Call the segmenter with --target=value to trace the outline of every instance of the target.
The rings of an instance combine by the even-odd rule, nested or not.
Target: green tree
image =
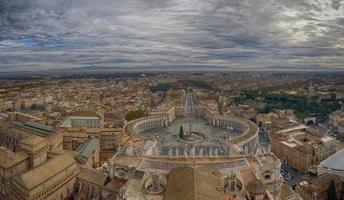
[[[128,121],[130,121],[143,117],[145,115],[145,111],[140,109],[138,110],[134,110],[130,111],[125,115],[125,119]]]
[[[340,193],[341,197],[340,195],[340,200],[344,200],[344,192],[343,194],[344,190],[344,184],[342,181],[341,183],[341,195]]]
[[[334,180],[332,179],[329,185],[327,193],[327,199],[330,200],[337,200],[336,191],[336,185]]]
[[[179,137],[181,138],[185,137],[184,136],[183,126],[180,126]]]

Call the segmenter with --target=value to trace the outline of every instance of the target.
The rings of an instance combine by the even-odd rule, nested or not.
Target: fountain
[[[162,182],[161,177],[159,173],[160,172],[153,172],[151,176],[151,178],[146,181],[145,186],[146,191],[150,194],[159,194],[164,191],[165,187],[164,183]]]

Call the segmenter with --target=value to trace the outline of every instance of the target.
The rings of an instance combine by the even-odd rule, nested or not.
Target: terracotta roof
[[[303,188],[305,191],[321,193],[327,190],[332,179],[336,182],[336,184],[337,186],[337,183],[341,183],[341,179],[339,176],[332,174],[323,174],[318,177],[310,181],[304,181],[300,183],[299,182],[299,186]]]
[[[113,163],[119,165],[124,166],[128,166],[129,168],[129,166],[137,168],[141,163],[142,161],[142,159],[138,157],[129,156],[125,155],[118,155],[114,157],[113,156],[112,161]]]
[[[255,178],[251,181],[250,181],[246,187],[247,191],[251,194],[257,195],[258,194],[263,194],[265,193],[267,188],[264,185],[261,180]]]
[[[294,197],[295,200],[298,199],[302,200],[300,199],[302,198],[298,198],[298,195],[293,192],[291,188],[284,184],[283,184],[281,188],[281,195],[280,193],[281,200],[288,200],[292,197]]]
[[[125,179],[115,177],[109,181],[104,187],[104,189],[105,189],[112,192],[118,192],[123,185],[128,181]]]
[[[95,184],[99,186],[104,186],[107,180],[108,176],[105,174],[101,172],[94,169],[92,169],[84,167],[80,167],[80,172],[78,176],[79,178],[89,182]]]
[[[243,169],[245,170],[240,170],[240,174],[242,178],[244,183],[246,184],[250,183],[254,178],[255,180],[255,175],[253,173],[251,169]]]
[[[164,200],[223,200],[225,195],[224,194],[223,184],[220,176],[218,171],[214,169],[208,168],[203,168],[181,167],[172,170],[168,176],[168,181],[166,191],[164,196]]]

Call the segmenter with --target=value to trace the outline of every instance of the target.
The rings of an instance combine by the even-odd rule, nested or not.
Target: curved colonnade
[[[196,106],[195,108],[196,116],[205,118],[210,125],[227,129],[235,129],[241,132],[241,134],[237,136],[228,139],[228,143],[229,147],[240,154],[245,154],[254,153],[257,147],[258,139],[258,134],[259,130],[256,124],[250,121],[243,118],[232,116],[224,116],[212,111],[206,106]],[[180,112],[176,113],[174,112],[181,109],[176,109],[176,107],[172,107],[172,108],[165,112],[151,113],[156,115],[140,118],[129,122],[125,125],[123,129],[124,133],[131,134],[139,135],[141,138],[140,132],[148,129],[168,127],[171,122],[177,117],[175,116],[181,116]]]

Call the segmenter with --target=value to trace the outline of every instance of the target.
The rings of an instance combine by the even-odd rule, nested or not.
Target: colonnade
[[[132,129],[132,130],[134,133],[138,133],[145,130],[155,128],[159,128],[168,126],[168,122],[166,118],[164,117],[155,117],[153,118],[144,118],[137,122],[133,124]]]

